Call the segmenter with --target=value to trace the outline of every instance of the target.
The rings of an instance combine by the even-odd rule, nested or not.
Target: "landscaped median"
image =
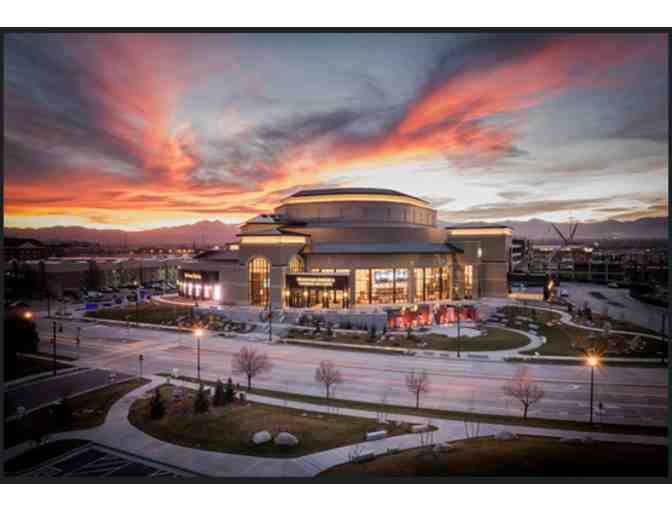
[[[39,408],[21,418],[5,422],[4,433],[4,439],[5,449],[26,441],[32,441],[39,443],[50,435],[60,432],[93,428],[103,424],[112,405],[132,390],[151,382],[147,379],[136,378],[131,380],[115,384],[71,398],[65,398],[61,404],[53,405]]]
[[[365,440],[367,433],[385,431],[385,438],[413,432],[411,423],[379,423],[374,419],[326,413],[319,413],[236,399],[222,406],[210,406],[205,412],[194,413],[195,390],[181,388],[168,384],[159,387],[159,393],[164,406],[164,416],[151,418],[151,400],[157,390],[152,390],[132,404],[128,417],[131,424],[146,433],[163,441],[187,447],[235,454],[270,457],[295,457],[358,443]],[[298,444],[276,444],[278,436],[284,433],[297,439]],[[259,432],[265,441],[255,444],[254,438]]]
[[[602,357],[606,360],[610,358],[632,358],[634,362],[639,358],[661,358],[661,352],[667,353],[668,344],[657,339],[637,335],[635,331],[630,334],[613,333],[621,327],[627,327],[633,329],[631,324],[620,321],[610,320],[610,329],[596,331],[562,323],[561,314],[556,311],[549,311],[536,308],[519,306],[506,306],[500,311],[505,318],[505,323],[509,327],[527,330],[531,324],[535,327],[538,335],[543,336],[546,340],[544,344],[539,347],[526,351],[520,351],[520,354],[547,356],[556,356],[575,357],[582,356],[587,349],[599,344],[603,347]],[[598,317],[590,323],[597,328],[604,327],[605,321]]]
[[[579,477],[602,476],[667,477],[667,446],[573,440],[534,436],[514,436],[505,440],[494,437],[483,437],[451,442],[441,448],[422,448],[406,450],[392,454],[379,456],[369,462],[342,464],[320,473],[318,477],[333,478],[344,477],[349,478],[403,476],[561,476]]]
[[[377,413],[395,414],[419,417],[419,423],[423,423],[428,418],[437,418],[450,420],[541,428],[612,433],[635,435],[647,435],[660,437],[667,435],[667,427],[662,427],[643,425],[610,424],[606,423],[592,425],[586,422],[530,417],[524,420],[521,416],[496,415],[429,408],[417,408],[408,406],[372,403],[363,401],[329,398],[329,401],[324,397],[286,392],[260,388],[253,388],[247,391],[252,394],[289,401],[321,405],[327,407],[369,411]],[[181,376],[177,379],[193,383],[198,382],[195,378]],[[203,380],[202,383],[207,386],[214,386],[216,382]],[[171,374],[159,372],[158,376],[173,378]]]

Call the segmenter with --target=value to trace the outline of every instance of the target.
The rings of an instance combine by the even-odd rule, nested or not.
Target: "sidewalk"
[[[131,425],[127,420],[128,410],[135,399],[165,383],[165,378],[150,375],[152,382],[131,392],[118,401],[109,411],[106,421],[102,426],[92,429],[55,434],[51,440],[75,438],[89,440],[136,455],[212,477],[312,477],[324,470],[349,461],[349,454],[358,446],[377,455],[393,448],[403,450],[420,446],[419,434],[410,434],[351,445],[294,458],[265,458],[217,452],[188,448],[165,442],[148,435]],[[595,440],[649,444],[667,444],[667,437],[656,437],[533,428],[529,427],[480,424],[480,435],[486,436],[505,431],[521,434],[563,438],[591,438]],[[433,434],[433,443],[465,439],[464,422],[431,418],[431,424],[438,428]],[[340,408],[338,414],[378,419],[377,412]],[[325,406],[292,401],[286,403],[293,408],[325,413]],[[413,423],[423,423],[427,420],[418,416],[389,414],[388,419]],[[247,394],[249,400],[281,406],[285,404],[284,400]],[[4,452],[4,461],[27,450],[29,444],[23,443]],[[173,382],[192,389],[196,384],[182,381]]]

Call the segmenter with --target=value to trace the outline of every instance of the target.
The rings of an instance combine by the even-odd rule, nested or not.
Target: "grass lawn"
[[[88,441],[77,439],[65,439],[46,443],[19,455],[8,461],[4,464],[4,470],[6,475],[11,475],[13,473],[19,474],[24,471],[34,468],[47,461],[53,459],[82,446],[88,443]]]
[[[518,307],[504,307],[504,314],[509,313],[515,317],[528,317],[539,326],[539,333],[546,338],[546,343],[538,348],[520,352],[523,354],[533,354],[538,351],[540,355],[557,356],[581,356],[583,352],[580,347],[589,345],[589,336],[600,333],[568,325],[546,326],[548,322],[560,320],[559,314],[549,311],[534,310]],[[616,340],[616,346],[603,356],[607,357],[658,358],[661,351],[667,352],[667,344],[655,339],[645,338],[640,339],[644,350],[637,350],[631,353],[624,350],[629,340],[634,339],[633,335],[624,335],[612,334],[610,338]],[[632,330],[634,326],[630,323],[610,319],[613,329]],[[593,323],[595,327],[601,327],[603,318],[595,313]],[[524,326],[518,326],[511,322],[510,327],[526,328],[526,322]]]
[[[415,407],[409,406],[373,403],[363,401],[340,399],[330,399],[330,405],[344,408],[366,410],[375,412],[384,411],[390,414],[400,414],[423,417],[451,419],[460,421],[466,419],[487,423],[583,431],[588,431],[642,435],[667,436],[667,427],[640,425],[601,424],[592,426],[586,422],[530,417],[524,420],[521,416],[493,415],[427,408],[416,409]],[[250,393],[285,400],[310,403],[320,405],[327,405],[326,398],[319,396],[299,394],[253,387]],[[178,378],[190,382],[197,382],[195,378],[183,377]],[[215,382],[203,380],[204,385],[214,386]],[[165,377],[172,376],[166,373],[156,374]],[[420,418],[420,423],[424,422]]]
[[[165,325],[174,324],[177,317],[188,315],[188,311],[181,307],[163,304],[151,303],[146,304],[141,304],[137,306],[137,316],[135,304],[124,307],[116,307],[90,311],[85,314],[88,317],[122,321],[130,320],[131,323],[136,323],[136,317],[138,322],[145,323]]]
[[[525,347],[530,341],[525,335],[497,328],[488,327],[486,335],[473,338],[463,337],[459,340],[439,334],[413,334],[409,340],[405,334],[395,335],[392,339],[384,341],[371,341],[367,333],[358,334],[352,333],[335,333],[333,337],[318,337],[308,336],[304,330],[293,329],[289,342],[292,338],[308,340],[331,341],[337,343],[344,343],[365,346],[394,347],[399,348],[450,351],[456,351],[459,345],[460,350],[465,352],[505,350]]]
[[[53,360],[41,359],[30,357],[24,357],[19,354],[15,367],[15,371],[12,377],[4,380],[14,380],[33,375],[44,373],[50,373],[53,369]],[[72,367],[72,365],[65,364],[57,362],[56,365],[57,370],[59,370]]]
[[[318,477],[353,477],[370,476],[374,477],[397,476],[505,476],[610,477],[667,477],[667,446],[599,442],[589,443],[565,443],[557,439],[534,436],[523,436],[516,440],[500,441],[493,438],[480,438],[454,442],[455,449],[435,456],[431,452],[414,449],[380,457],[372,461],[360,464],[344,464],[320,473]]]
[[[192,414],[194,390],[186,390],[184,402],[174,402],[172,397],[175,386],[164,385],[159,389],[167,407],[166,415],[161,420],[152,420],[149,415],[149,396],[136,400],[129,411],[129,422],[146,433],[164,441],[193,448],[246,455],[280,457],[295,457],[352,444],[363,441],[367,432],[386,429],[389,436],[410,433],[410,424],[396,425],[380,425],[373,419],[309,412],[301,410],[250,402],[243,404],[237,402],[230,406],[220,407],[211,407],[208,413],[197,415]],[[277,446],[272,442],[256,446],[251,442],[252,434],[267,429],[274,437],[277,432],[288,431],[300,440],[296,447]]]
[[[45,434],[56,433],[71,430],[78,430],[96,427],[103,424],[112,405],[129,392],[149,382],[147,379],[134,379],[129,381],[112,385],[106,388],[69,399],[68,404],[72,412],[72,418],[68,423],[58,424],[54,423],[48,408],[41,408],[29,414],[20,422],[16,420],[6,423],[5,428],[5,448],[10,447],[31,439],[32,431],[36,430]]]

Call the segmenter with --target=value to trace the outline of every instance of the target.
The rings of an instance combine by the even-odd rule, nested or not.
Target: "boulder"
[[[507,431],[499,431],[495,436],[496,439],[502,441],[514,440],[518,438],[519,437],[515,434],[511,432]]]
[[[269,431],[264,430],[258,432],[253,435],[252,442],[257,445],[266,443],[270,441],[271,441],[272,437]]]
[[[299,440],[293,435],[287,432],[282,432],[277,434],[274,440],[275,444],[279,446],[284,446],[293,447],[299,445]]]

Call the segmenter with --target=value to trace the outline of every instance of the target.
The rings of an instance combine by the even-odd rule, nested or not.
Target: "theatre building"
[[[363,188],[304,190],[288,197],[270,214],[259,215],[242,225],[238,241],[223,248],[201,254],[192,261],[181,264],[178,274],[178,288],[181,295],[219,303],[265,307],[271,301],[273,307],[321,308],[359,308],[445,302],[484,297],[503,297],[507,295],[511,229],[504,226],[468,228],[443,228],[437,226],[437,213],[424,200],[391,190]]]

